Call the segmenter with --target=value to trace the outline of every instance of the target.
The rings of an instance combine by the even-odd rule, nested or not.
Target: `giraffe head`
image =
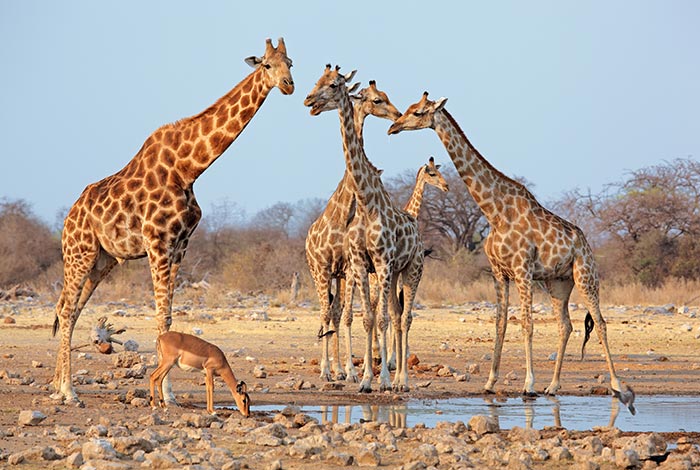
[[[268,38],[266,41],[266,50],[262,57],[251,56],[245,59],[246,63],[254,68],[262,68],[262,75],[266,85],[271,89],[276,86],[284,95],[291,95],[294,91],[294,82],[291,73],[292,61],[287,55],[286,47],[283,38],[279,38],[277,49],[272,45],[272,41]]]
[[[388,134],[396,134],[405,130],[415,130],[427,128],[434,128],[435,124],[435,114],[443,108],[448,98],[441,98],[436,101],[432,101],[428,99],[428,92],[424,92],[420,101],[409,106],[405,113],[396,120],[389,128]]]
[[[340,101],[341,92],[351,92],[356,88],[357,84],[347,90],[346,83],[351,81],[356,71],[352,71],[345,75],[341,74],[339,65],[333,68],[328,63],[323,73],[312,90],[305,99],[304,105],[310,107],[310,111],[311,115],[317,115],[325,111],[333,110],[338,108]]]
[[[386,93],[378,89],[374,80],[371,80],[368,87],[361,90],[356,94],[351,96],[356,111],[365,116],[372,115],[378,117],[395,121],[401,116],[401,112],[391,103]]]
[[[428,163],[420,168],[416,179],[418,181],[422,179],[426,183],[434,186],[445,192],[449,192],[449,186],[442,174],[440,173],[439,169],[441,165],[436,165],[433,156],[431,156]]]

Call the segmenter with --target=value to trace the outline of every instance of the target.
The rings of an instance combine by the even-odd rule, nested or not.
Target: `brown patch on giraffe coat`
[[[205,136],[209,135],[212,131],[214,127],[214,121],[213,117],[209,116],[204,116],[201,120],[201,133],[204,137]]]
[[[208,151],[205,142],[199,139],[195,145],[193,152],[193,157],[196,162],[202,164],[206,164],[209,159]]]
[[[146,189],[150,191],[154,190],[157,186],[157,181],[155,176],[153,172],[149,171],[146,175],[144,179],[144,185]]]
[[[252,117],[255,111],[255,109],[251,108],[246,108],[241,111],[240,115],[240,119],[244,122],[248,122]]]
[[[245,108],[244,109],[248,107],[250,104],[251,103],[250,96],[246,94],[242,96],[239,102],[241,107]]]

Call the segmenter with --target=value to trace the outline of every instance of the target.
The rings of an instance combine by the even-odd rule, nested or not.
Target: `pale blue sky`
[[[151,132],[163,124],[200,112],[238,83],[251,70],[243,61],[248,55],[262,55],[265,37],[285,37],[297,89],[291,97],[274,90],[243,134],[194,185],[205,218],[213,205],[228,198],[251,214],[277,202],[331,196],[344,170],[337,112],[312,117],[302,103],[327,63],[340,64],[345,72],[355,68],[363,86],[373,78],[402,112],[427,89],[433,98],[448,97],[447,107],[480,152],[505,174],[526,177],[540,201],[552,200],[574,187],[599,191],[603,184],[621,180],[625,172],[678,157],[700,157],[700,3],[693,1],[624,1],[432,2],[418,1],[285,2],[192,1],[4,1],[0,3],[0,197],[27,200],[39,216],[52,225],[59,210],[72,204],[86,185],[120,170],[133,156]],[[423,164],[431,153],[442,164],[451,162],[433,130],[386,135],[389,121],[368,119],[365,130],[366,152],[388,177]]]

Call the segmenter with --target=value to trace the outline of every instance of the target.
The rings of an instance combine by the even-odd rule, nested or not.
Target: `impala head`
[[[340,67],[331,68],[331,64],[327,64],[323,73],[312,90],[305,99],[304,105],[311,108],[310,113],[315,116],[325,111],[333,110],[338,108],[340,101],[341,92],[351,93],[357,85],[352,86],[349,90],[345,84],[351,81],[356,71],[353,71],[344,75],[340,73]]]
[[[248,417],[250,414],[250,405],[251,401],[249,396],[247,392],[247,386],[245,382],[239,381],[236,387],[236,393],[233,394],[234,399],[241,413],[244,417]]]
[[[395,121],[401,116],[401,112],[391,103],[386,93],[378,89],[374,80],[371,80],[368,87],[361,90],[356,94],[350,96],[356,111],[364,116],[373,115],[377,117]]]
[[[448,184],[443,176],[438,169],[442,166],[440,164],[436,165],[432,156],[431,156],[428,163],[421,168],[417,177],[417,179],[424,179],[426,183],[435,186],[444,192],[448,192],[449,188]]]
[[[283,38],[279,38],[277,49],[272,45],[272,41],[268,38],[266,41],[266,47],[265,54],[261,57],[252,56],[245,59],[246,63],[255,68],[261,68],[263,72],[263,79],[269,88],[277,87],[285,95],[291,95],[294,91],[294,82],[291,73],[292,61],[287,55],[286,47]]]
[[[436,101],[432,101],[428,99],[428,92],[424,92],[420,101],[409,106],[405,113],[396,120],[389,128],[388,134],[396,134],[405,130],[415,130],[429,128],[434,128],[435,124],[435,114],[443,108],[448,98],[441,98]]]

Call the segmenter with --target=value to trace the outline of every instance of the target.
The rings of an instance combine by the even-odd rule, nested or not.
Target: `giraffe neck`
[[[492,226],[499,221],[505,206],[513,195],[522,195],[532,200],[532,197],[523,185],[506,176],[491,165],[469,141],[454,119],[446,110],[442,109],[435,114],[435,130],[452,160],[459,174],[465,183],[471,195],[489,222]]]
[[[350,183],[354,186],[358,204],[366,209],[367,213],[373,209],[379,209],[381,193],[378,189],[381,185],[380,180],[378,185],[376,180],[379,180],[378,171],[367,158],[364,152],[362,140],[357,131],[358,123],[361,129],[364,118],[357,119],[346,89],[341,94],[338,107],[344,155],[346,162],[346,174]]]
[[[264,83],[262,68],[258,68],[215,103],[199,114],[165,126],[151,136],[162,145],[160,163],[177,174],[178,183],[186,187],[192,184],[232,143],[242,132],[261,106],[271,89]],[[143,150],[147,150],[149,142],[147,140]]]
[[[415,218],[417,218],[420,211],[421,206],[423,198],[425,187],[425,183],[424,179],[418,177],[412,193],[409,199],[404,207],[404,211],[408,213]]]

